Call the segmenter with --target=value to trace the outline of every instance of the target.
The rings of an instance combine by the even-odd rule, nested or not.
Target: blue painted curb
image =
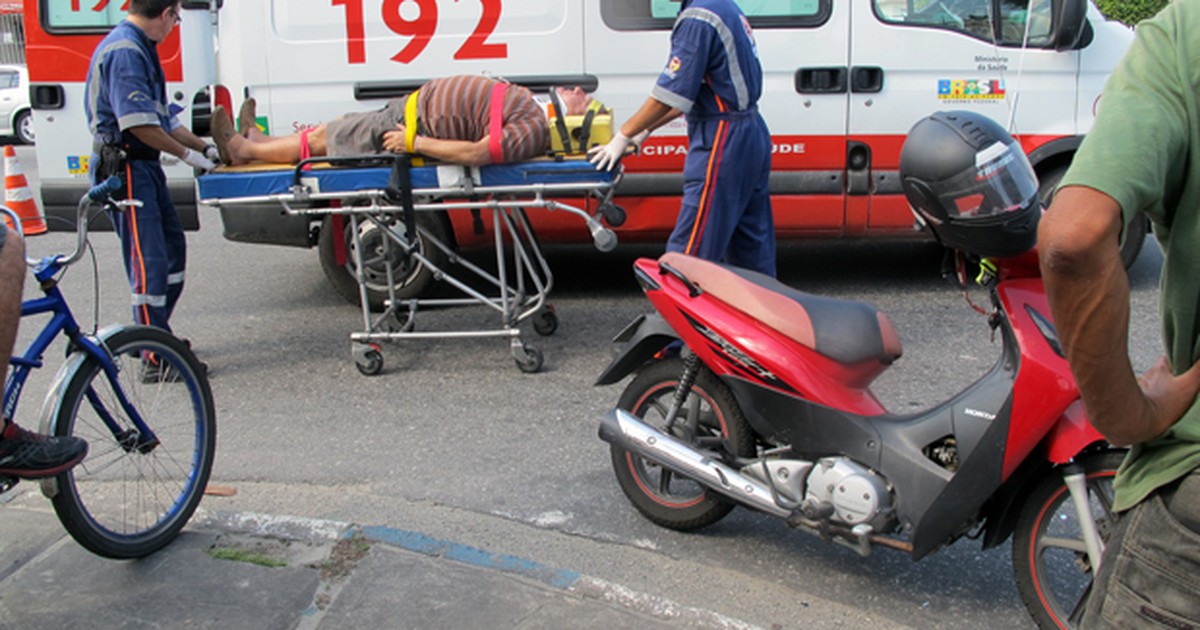
[[[377,526],[352,527],[343,534],[344,540],[360,536],[370,541],[377,542],[435,557],[442,557],[474,566],[496,570],[532,579],[558,589],[570,589],[583,577],[578,572],[547,566],[534,561],[505,554],[499,554],[462,544],[436,538],[417,532]]]

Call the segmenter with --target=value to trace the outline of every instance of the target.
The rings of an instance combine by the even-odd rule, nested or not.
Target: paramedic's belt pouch
[[[98,161],[94,171],[96,175],[96,181],[104,181],[113,175],[124,176],[124,169],[127,157],[126,153],[119,145],[111,144],[104,144],[96,148]]]
[[[611,114],[589,112],[584,115],[570,115],[563,117],[561,126],[559,117],[553,117],[549,120],[552,151],[556,154],[585,154],[590,147],[607,144],[613,137],[613,123]]]

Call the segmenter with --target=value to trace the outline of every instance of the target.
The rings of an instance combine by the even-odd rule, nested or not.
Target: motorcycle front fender
[[[614,337],[613,342],[617,347],[616,355],[594,383],[598,386],[614,384],[637,369],[671,342],[680,338],[660,315],[654,313],[637,317],[619,333]]]

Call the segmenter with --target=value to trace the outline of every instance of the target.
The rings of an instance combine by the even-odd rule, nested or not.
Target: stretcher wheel
[[[606,202],[600,206],[599,211],[605,220],[607,224],[613,227],[621,227],[625,222],[627,217],[627,213],[622,207],[610,202]]]
[[[356,351],[355,356],[355,364],[360,373],[367,376],[377,375],[381,372],[383,365],[383,357],[381,351],[373,347],[360,353]]]
[[[549,336],[555,333],[559,325],[559,319],[553,306],[548,304],[544,309],[537,313],[533,318],[533,329],[540,335],[545,336]]]
[[[541,351],[536,348],[528,346],[525,346],[519,350],[523,356],[515,356],[515,361],[519,369],[525,373],[535,373],[541,370],[544,363],[544,357]]]

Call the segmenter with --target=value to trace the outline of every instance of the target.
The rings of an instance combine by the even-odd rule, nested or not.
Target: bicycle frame
[[[13,418],[24,385],[31,369],[43,367],[45,353],[54,340],[62,333],[69,339],[71,351],[81,351],[94,358],[100,363],[122,408],[137,429],[139,438],[137,447],[143,448],[148,444],[154,444],[157,439],[128,398],[116,375],[116,367],[102,341],[98,342],[83,334],[60,289],[56,277],[67,259],[60,256],[52,256],[41,260],[34,268],[33,272],[45,296],[23,301],[21,307],[21,318],[50,312],[51,318],[21,356],[12,356],[9,362],[14,368],[4,387],[3,408],[6,417]],[[123,443],[120,426],[94,391],[88,390],[87,399],[114,436]]]

